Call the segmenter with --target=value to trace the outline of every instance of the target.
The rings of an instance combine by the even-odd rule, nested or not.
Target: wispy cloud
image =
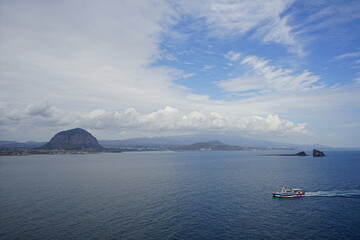
[[[352,39],[354,35],[350,32],[347,31],[350,29],[343,28],[344,24],[353,22],[360,19],[359,9],[360,7],[360,3],[357,1],[347,1],[345,5],[344,2],[338,1],[331,2],[327,1],[311,1],[313,2],[304,4],[300,2],[297,3],[306,7],[300,8],[295,14],[299,21],[298,25],[294,27],[299,34],[308,33],[314,34],[318,38],[334,38],[340,40],[344,39],[347,40]],[[304,18],[304,15],[308,17]]]
[[[360,51],[355,51],[357,52],[351,52],[347,53],[337,56],[331,60],[334,61],[339,61],[350,60],[352,64],[352,68],[355,69],[359,69],[360,67]],[[357,75],[354,80],[355,85],[358,86],[360,85],[360,73],[358,70]]]
[[[235,61],[239,59],[241,55],[241,53],[233,51],[231,51],[227,52],[224,56],[226,58],[232,61]]]
[[[360,76],[356,78],[355,79],[355,84],[359,86],[360,86]]]
[[[204,65],[201,69],[203,71],[207,71],[212,69],[217,67],[213,65]]]
[[[356,52],[346,53],[335,57],[334,60],[338,60],[346,58],[356,58],[360,57],[360,51],[358,51]]]
[[[297,73],[290,69],[272,65],[268,60],[255,56],[246,56],[240,63],[246,70],[245,74],[239,77],[215,82],[216,85],[227,92],[239,92],[254,91],[260,94],[268,92],[297,91],[304,91],[312,89],[317,89],[323,86],[317,83],[321,78],[306,70],[300,73]]]
[[[222,38],[234,36],[242,36],[246,34],[252,34],[252,38],[259,40],[264,43],[276,43],[288,46],[290,51],[298,54],[302,54],[302,47],[300,43],[296,38],[291,26],[288,23],[288,18],[282,15],[284,12],[293,1],[287,0],[264,1],[258,0],[235,1],[195,1],[197,2],[183,1],[180,4],[184,9],[195,17],[200,18],[202,17],[206,19],[207,26],[211,32],[210,35],[216,37]]]

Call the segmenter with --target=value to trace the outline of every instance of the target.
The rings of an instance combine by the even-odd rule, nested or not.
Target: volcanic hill
[[[40,148],[46,149],[67,150],[75,150],[98,151],[102,151],[103,147],[100,145],[95,137],[85,130],[80,128],[76,128],[70,130],[62,131],[58,133],[47,143]]]

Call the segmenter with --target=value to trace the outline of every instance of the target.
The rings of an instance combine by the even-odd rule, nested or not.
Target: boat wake
[[[360,190],[347,190],[345,191],[325,191],[307,192],[306,191],[305,196],[312,197],[353,197],[360,198]]]

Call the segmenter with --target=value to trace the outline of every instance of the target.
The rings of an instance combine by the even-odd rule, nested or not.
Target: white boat
[[[275,192],[272,192],[273,197],[297,197],[304,196],[305,194],[305,192],[303,190],[299,189],[288,189],[282,188]]]

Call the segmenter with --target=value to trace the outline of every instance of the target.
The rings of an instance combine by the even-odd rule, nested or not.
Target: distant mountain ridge
[[[133,147],[146,146],[158,146],[165,145],[163,146],[182,145],[190,145],[196,143],[207,142],[216,140],[224,144],[234,146],[249,147],[272,148],[282,148],[305,149],[311,149],[316,148],[327,149],[331,149],[333,148],[317,144],[297,144],[281,143],[263,140],[259,140],[253,139],[237,136],[230,136],[219,134],[193,134],[191,135],[174,136],[160,137],[153,137],[133,138],[121,140],[99,140],[100,144],[105,147],[124,147],[129,146]]]
[[[229,136],[218,134],[193,134],[189,135],[172,136],[158,137],[150,137],[132,138],[121,140],[98,140],[104,146],[138,146],[147,145],[151,146],[166,145],[188,145],[201,142],[215,141],[219,141],[225,144],[243,146],[249,147],[252,146],[259,146],[263,147],[273,145],[282,145],[278,143],[267,141],[250,139],[246,138],[237,136]]]
[[[212,141],[204,142],[193,143],[195,144],[186,145],[181,148],[182,150],[197,151],[220,151],[239,150],[244,150],[244,148],[243,147],[235,146],[228,145],[216,140]]]
[[[100,145],[95,137],[85,130],[80,128],[76,128],[70,130],[62,131],[58,133],[47,143],[40,148],[45,149],[68,150],[77,150],[98,151],[103,150],[103,147]]]
[[[29,141],[21,143],[22,142],[10,141],[0,141],[0,148],[30,148],[39,147],[45,144],[47,142],[39,142]]]

